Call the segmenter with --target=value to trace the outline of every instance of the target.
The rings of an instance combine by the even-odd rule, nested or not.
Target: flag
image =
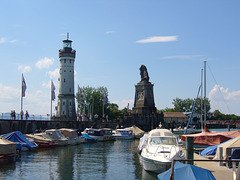
[[[80,87],[79,86],[78,84],[78,103],[81,103],[81,97],[82,91]]]
[[[53,81],[51,79],[51,100],[54,101],[55,99],[55,87]]]
[[[104,88],[103,93],[103,99],[104,105],[106,105],[108,101],[107,93]]]
[[[25,80],[23,74],[22,75],[22,97],[25,97],[25,92],[27,88]]]

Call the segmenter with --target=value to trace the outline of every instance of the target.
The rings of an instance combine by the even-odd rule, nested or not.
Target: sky
[[[62,41],[66,39],[67,33],[72,41],[72,48],[76,50],[75,69],[75,93],[78,87],[96,87],[105,86],[108,90],[109,103],[117,103],[120,109],[127,107],[128,103],[132,109],[134,103],[135,85],[141,80],[139,68],[142,64],[146,66],[150,78],[150,82],[154,84],[154,98],[157,109],[173,108],[173,99],[178,98],[184,99],[189,98],[194,99],[197,95],[198,89],[201,83],[201,70],[204,66],[204,61],[207,61],[206,70],[206,95],[211,101],[211,111],[218,110],[223,113],[240,115],[240,85],[239,81],[240,73],[240,0],[204,0],[200,1],[186,0],[141,0],[34,0],[11,0],[1,2],[0,23],[0,114],[14,110],[20,113],[21,99],[21,82],[23,73],[27,87],[23,103],[23,111],[28,110],[29,114],[42,115],[50,114],[50,81],[52,80],[56,87],[56,98],[58,94],[59,61],[58,52],[63,46]],[[56,106],[56,99],[52,107]]]

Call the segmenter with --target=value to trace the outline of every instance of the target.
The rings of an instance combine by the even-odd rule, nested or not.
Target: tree
[[[196,99],[189,99],[191,98],[184,99],[176,98],[175,100],[174,98],[172,103],[174,106],[174,111],[177,112],[191,112],[193,107],[194,107],[194,104]],[[201,99],[199,98],[198,97],[197,101],[194,112],[201,114],[199,113],[201,113]],[[210,110],[210,102],[208,98],[206,98],[206,108],[207,114]]]
[[[95,88],[87,86],[88,87],[82,87],[81,90],[82,90],[81,97],[81,102],[78,103],[78,112],[80,112],[88,115],[88,116],[96,114],[100,115],[102,117],[104,109],[102,108],[106,106],[108,102],[107,103],[108,92],[106,87],[101,87]],[[76,97],[78,99],[79,94],[77,94]],[[105,94],[105,98],[104,96]]]

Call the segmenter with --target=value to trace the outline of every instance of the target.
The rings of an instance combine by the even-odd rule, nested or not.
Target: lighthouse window
[[[64,77],[64,82],[66,82],[66,79]]]
[[[64,63],[66,63],[66,59],[64,59]]]

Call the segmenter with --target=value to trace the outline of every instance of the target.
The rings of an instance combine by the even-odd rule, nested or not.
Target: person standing
[[[29,115],[28,111],[26,111],[25,116],[26,116],[26,120],[28,120]]]
[[[20,112],[21,120],[23,120],[23,117],[24,113],[22,109]]]

